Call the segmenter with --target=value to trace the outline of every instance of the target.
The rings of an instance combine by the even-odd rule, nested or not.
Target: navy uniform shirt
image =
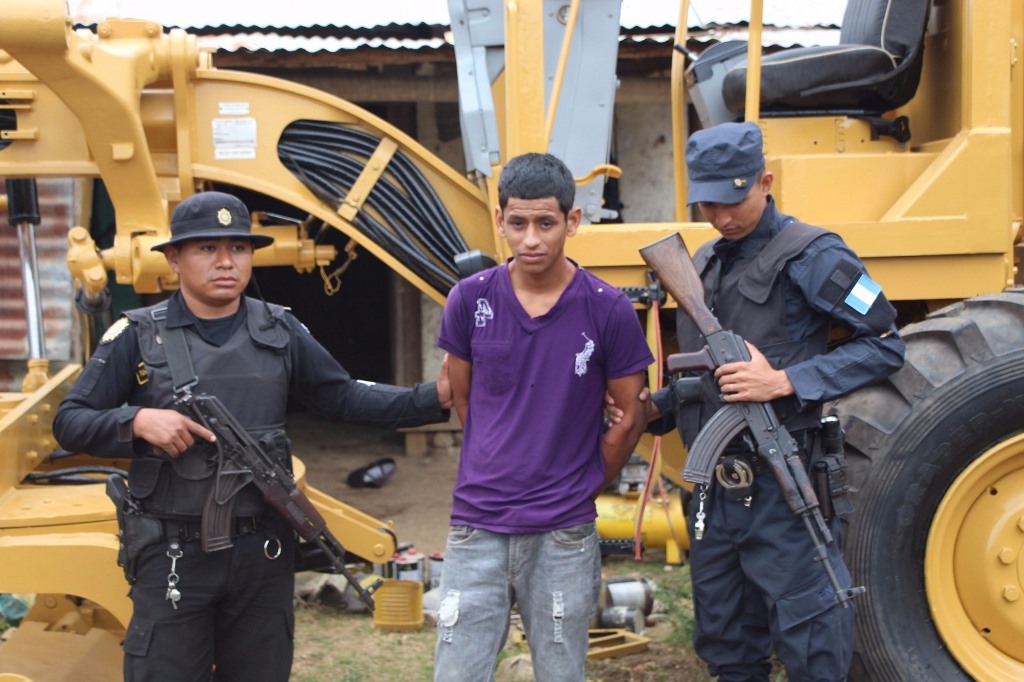
[[[166,396],[152,396],[134,325],[123,318],[111,326],[55,415],[54,436],[65,450],[107,457],[131,457],[141,445],[132,438],[132,421],[141,407],[162,407],[168,404]],[[412,389],[355,380],[312,336],[293,315],[286,313],[284,317],[289,338],[287,349],[292,369],[288,393],[315,413],[333,422],[365,423],[388,428],[399,428],[448,421],[448,410],[442,410],[438,402],[435,382],[420,384]],[[186,307],[179,291],[168,300],[168,326],[181,322],[192,325],[205,340],[215,343],[229,336],[245,322],[245,305],[234,317],[211,321],[197,320]]]
[[[861,260],[837,235],[827,234],[816,239],[787,264],[784,282],[785,319],[781,321],[791,341],[806,339],[824,326],[841,327],[849,331],[849,337],[826,353],[785,368],[801,409],[810,404],[830,401],[888,376],[902,366],[905,346],[897,331],[892,309],[880,292],[873,292],[871,281]],[[779,213],[770,195],[767,206],[755,230],[744,239],[733,241],[719,239],[712,247],[725,270],[738,261],[754,258],[794,217]],[[819,294],[842,261],[853,262],[863,276],[854,280],[861,286],[844,293],[837,301],[826,300]],[[668,390],[663,388],[653,399],[664,416],[671,416],[672,408]],[[657,431],[670,430],[671,425],[665,423]],[[742,330],[730,330],[742,335]]]

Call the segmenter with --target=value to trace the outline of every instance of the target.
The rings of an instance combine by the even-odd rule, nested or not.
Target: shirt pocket
[[[512,345],[510,341],[475,341],[473,345],[473,350],[472,354],[473,366],[472,370],[474,379],[487,391],[494,394],[504,393],[512,388],[516,379],[511,360],[511,354]]]

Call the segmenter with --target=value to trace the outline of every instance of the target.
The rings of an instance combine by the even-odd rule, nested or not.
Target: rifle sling
[[[183,329],[179,327],[169,328],[166,323],[167,306],[161,306],[151,311],[151,315],[157,325],[159,334],[162,339],[172,380],[174,394],[177,395],[189,389],[198,383],[198,378],[194,369]]]

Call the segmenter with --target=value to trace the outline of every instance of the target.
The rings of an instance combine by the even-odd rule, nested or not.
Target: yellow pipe
[[[687,205],[686,201],[687,185],[686,177],[687,173],[684,150],[687,135],[685,91],[684,83],[685,71],[685,55],[677,49],[672,52],[671,73],[671,95],[673,150],[673,157],[676,161],[674,178],[675,194],[675,222],[687,222]],[[681,0],[675,35],[675,44],[685,48],[688,34],[688,0]]]
[[[665,548],[665,563],[676,564],[683,563],[689,543],[685,516],[680,495],[674,491],[666,496],[652,495],[645,508],[642,521],[641,540],[647,548]],[[636,510],[640,497],[611,494],[601,494],[596,500],[598,517],[596,522],[599,538],[609,540],[628,540],[634,537]]]
[[[760,110],[760,91],[761,69],[763,14],[763,0],[752,0],[751,7],[750,27],[747,55],[747,77],[745,99],[745,121],[758,122]]]
[[[544,134],[545,148],[550,147],[554,124],[563,83],[572,40],[578,15],[580,0],[572,0],[568,16],[550,99],[546,115]]]
[[[505,73],[506,145],[503,156],[503,162],[518,155],[529,152],[542,152],[546,150],[546,142],[544,138],[544,110],[535,104],[544,100],[543,3],[539,0],[506,0],[505,7]]]

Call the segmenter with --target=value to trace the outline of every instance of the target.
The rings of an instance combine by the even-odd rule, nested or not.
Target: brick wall
[[[37,181],[41,222],[34,228],[38,265],[38,274],[43,313],[46,355],[51,361],[51,371],[72,359],[72,349],[78,346],[72,341],[75,328],[72,279],[66,264],[67,234],[74,221],[75,199],[75,185],[73,180],[41,179]],[[19,391],[28,355],[27,327],[23,281],[16,226],[10,225],[7,210],[0,212],[0,391]]]

